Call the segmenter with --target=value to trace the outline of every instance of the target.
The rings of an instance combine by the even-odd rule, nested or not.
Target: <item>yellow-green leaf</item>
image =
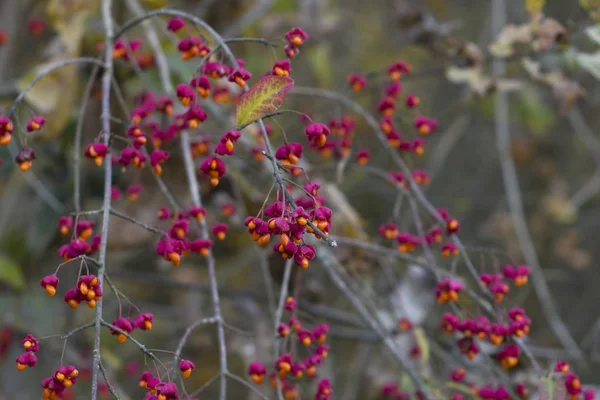
[[[123,364],[123,360],[122,359],[119,355],[104,347],[102,350],[102,358],[104,363],[110,368],[114,370],[118,370],[122,368]]]
[[[5,257],[0,257],[0,282],[2,282],[14,289],[21,290],[25,288],[25,280],[23,272],[18,264],[9,259]]]
[[[424,330],[421,328],[414,328],[414,336],[418,346],[421,352],[421,360],[426,364],[429,360],[430,355],[430,351],[427,339]]]
[[[276,112],[281,106],[287,93],[292,89],[294,82],[290,77],[284,77],[272,75],[265,75],[244,94],[241,97],[236,109],[237,121],[238,126],[249,124],[269,114]]]
[[[545,2],[545,0],[525,0],[525,6],[527,10],[530,14],[536,14],[540,12],[544,6]]]

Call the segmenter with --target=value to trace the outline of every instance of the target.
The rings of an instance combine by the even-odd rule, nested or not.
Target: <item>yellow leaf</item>
[[[428,362],[430,355],[430,351],[427,339],[424,330],[421,328],[414,328],[414,336],[418,346],[421,352],[421,358],[422,362],[426,364]]]
[[[284,100],[285,96],[294,85],[294,81],[289,77],[284,77],[272,75],[265,75],[244,94],[241,97],[236,109],[237,121],[238,126],[246,125],[255,121],[269,114],[276,112],[281,106]]]
[[[535,14],[539,13],[543,9],[545,2],[545,0],[525,0],[525,6],[527,10],[530,14]]]
[[[143,3],[146,8],[155,9],[163,8],[167,6],[170,2],[166,0],[143,0]]]

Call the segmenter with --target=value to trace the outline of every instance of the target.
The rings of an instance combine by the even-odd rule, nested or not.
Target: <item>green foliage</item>
[[[0,281],[11,287],[12,289],[19,290],[23,290],[25,287],[25,278],[22,270],[20,266],[12,260],[4,256],[0,256]]]
[[[532,89],[533,90],[524,90],[519,93],[521,100],[518,104],[517,113],[517,118],[521,121],[518,121],[527,126],[528,130],[534,134],[541,135],[547,132],[555,123],[555,113],[539,94],[538,92]]]

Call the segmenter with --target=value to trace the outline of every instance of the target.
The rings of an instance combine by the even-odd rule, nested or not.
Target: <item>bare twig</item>
[[[221,374],[220,372],[208,381],[202,386],[193,392],[188,395],[191,397],[196,396],[209,387],[220,378],[225,379]]]
[[[249,10],[245,12],[224,31],[224,36],[235,36],[254,23],[258,19],[267,12],[276,3],[272,0],[258,0],[258,4]]]
[[[81,57],[55,63],[40,71],[24,89],[19,94],[6,116],[10,118],[14,113],[19,104],[22,102],[26,95],[36,83],[52,72],[56,70],[72,64],[94,64],[103,67],[104,63],[99,59],[88,57]],[[27,174],[23,174],[27,182],[30,186],[44,202],[50,206],[56,213],[61,213],[64,208],[62,204],[43,183],[35,175],[31,170]],[[18,145],[12,140],[8,147],[10,153],[13,158],[19,153]]]
[[[136,219],[118,211],[113,208],[110,208],[110,214],[114,215],[120,218],[130,222],[144,229],[157,234],[164,235],[165,235],[165,232],[157,228],[148,225]]]
[[[65,334],[60,336],[61,340],[66,340],[73,335],[77,333],[87,329],[95,325],[94,324],[93,322],[81,326],[72,330]]]
[[[281,321],[283,311],[286,299],[288,294],[288,290],[293,264],[293,258],[286,261],[284,268],[284,273],[283,278],[281,284],[280,295],[279,299],[278,306],[275,313],[275,319],[274,334],[276,338],[279,325]],[[281,381],[277,375],[276,378],[276,387],[277,395],[279,400],[283,400],[283,395],[281,389]],[[279,341],[277,338],[275,341],[275,359],[279,358]]]
[[[102,16],[105,34],[105,39],[104,46],[105,50],[104,71],[102,79],[102,117],[103,141],[105,145],[110,146],[110,131],[111,127],[110,120],[110,103],[111,85],[113,66],[113,31],[112,8],[112,0],[102,0]],[[103,289],[104,273],[106,266],[106,259],[111,202],[112,172],[112,165],[109,152],[107,159],[104,164],[104,194],[101,239],[98,261],[100,265],[97,274],[100,289]],[[95,334],[93,352],[92,377],[91,400],[96,400],[98,387],[98,377],[101,359],[100,352],[100,344],[103,302],[101,297],[97,302],[96,306],[95,325]]]
[[[220,300],[215,268],[215,261],[211,248],[205,258],[206,258],[208,266],[208,271],[213,307],[214,318],[217,318],[217,332],[219,345],[220,363],[220,371],[223,376],[227,371],[227,358],[225,336],[221,311]],[[188,132],[184,131],[181,135],[181,150],[184,157],[185,168],[190,190],[194,205],[198,207],[202,206],[199,188],[191,152],[189,136]],[[207,225],[205,219],[199,222],[201,230],[201,238],[205,239],[209,238]],[[220,389],[220,399],[225,400],[226,396],[226,379],[222,379]]]
[[[209,318],[204,318],[196,321],[191,325],[187,328],[184,334],[180,340],[177,347],[175,351],[173,363],[175,368],[177,361],[179,358],[184,346],[192,332],[194,330],[198,327],[204,325],[216,323],[218,320],[214,317],[207,317]]]
[[[115,399],[120,400],[121,400],[120,396],[116,393],[115,389],[108,378],[106,369],[105,368],[102,363],[101,361],[99,367],[109,391]]]
[[[124,331],[120,328],[103,320],[101,320],[100,324],[115,331],[116,332],[123,335],[128,339],[136,346],[146,355],[153,359],[155,361],[162,365],[163,365],[162,361],[155,355],[143,344],[133,337],[128,333]]]
[[[104,67],[107,65],[99,59],[90,57],[79,57],[81,58],[76,58],[58,62],[49,66],[37,73],[30,83],[21,91],[7,114],[8,117],[11,117],[14,113],[17,107],[21,102],[29,91],[36,83],[47,75],[58,69],[62,68],[68,65],[75,64],[94,64],[100,67]]]
[[[540,302],[544,314],[556,336],[572,356],[583,358],[582,352],[566,326],[560,318],[540,265],[526,222],[526,217],[523,207],[516,169],[511,154],[511,141],[509,127],[509,117],[506,93],[500,91],[496,94],[495,103],[495,124],[497,148],[499,155],[503,179],[508,201],[509,208],[515,232],[521,246],[524,258],[531,269],[533,286]],[[506,23],[506,7],[505,0],[493,0],[492,5],[492,20],[493,30],[496,34],[501,31]],[[501,60],[495,60],[493,64],[493,70],[496,76],[502,76],[505,72],[505,62]]]
[[[398,349],[392,337],[384,331],[379,322],[371,314],[361,301],[352,291],[342,277],[344,273],[343,269],[337,260],[326,247],[321,247],[317,255],[326,267],[329,276],[333,282],[346,297],[363,318],[370,328],[377,333],[388,349],[400,363],[409,375],[423,395],[425,399],[432,400],[423,381],[411,362],[406,355]]]
[[[571,200],[571,204],[578,209],[600,191],[600,142],[589,125],[587,123],[578,106],[574,105],[569,112],[567,116],[570,124],[575,133],[591,154],[596,165],[596,173],[587,184],[574,194]]]
[[[150,24],[151,23],[144,23],[143,26],[146,36],[154,54],[154,57],[160,78],[161,84],[167,94],[173,94],[173,88],[170,76],[167,60],[161,48],[160,42],[156,33]],[[137,0],[127,0],[127,5],[134,14],[139,17],[144,14],[144,10]]]
[[[73,153],[74,171],[74,195],[73,193],[74,208],[77,213],[81,211],[81,204],[80,200],[81,186],[80,182],[81,178],[80,162],[81,156],[81,146],[83,129],[83,125],[87,108],[87,104],[93,88],[99,68],[99,66],[95,65],[89,78],[83,94],[83,97],[76,128]]]
[[[266,396],[260,391],[255,387],[245,380],[238,376],[227,371],[226,376],[226,377],[230,378],[240,383],[249,389],[256,394],[262,399],[264,400],[268,400],[270,399]]]

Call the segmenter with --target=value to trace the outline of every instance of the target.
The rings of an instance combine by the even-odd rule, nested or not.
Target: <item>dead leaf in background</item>
[[[590,266],[591,260],[590,254],[580,248],[581,242],[581,236],[579,232],[574,229],[569,229],[561,235],[557,237],[552,247],[554,254],[564,262],[576,269],[584,269]]]
[[[334,204],[335,217],[338,225],[341,228],[344,235],[354,238],[359,238],[366,239],[367,235],[362,228],[363,224],[359,214],[350,203],[344,193],[336,185],[328,183],[323,183],[321,189],[330,204]]]
[[[545,198],[543,202],[543,206],[546,213],[550,215],[556,223],[565,224],[571,224],[577,220],[577,209],[573,205],[568,198],[555,196],[550,195]]]
[[[570,79],[561,72],[556,71],[547,73],[542,72],[540,63],[525,57],[522,62],[523,67],[534,80],[544,83],[550,86],[553,90],[555,97],[559,100],[560,104],[561,113],[566,114],[575,103],[576,101],[587,97],[587,92],[576,82]]]
[[[489,45],[489,50],[495,57],[507,57],[513,55],[515,52],[515,48],[517,44],[529,44],[533,38],[531,25],[527,24],[522,25],[508,25],[502,29],[496,38],[496,40]]]
[[[512,79],[495,79],[484,73],[482,67],[462,68],[452,66],[447,68],[446,73],[446,78],[450,81],[456,83],[465,83],[477,97],[485,97],[490,94],[496,92],[507,92],[519,90],[522,85],[520,81]]]
[[[462,56],[467,57],[468,61],[468,65],[473,68],[474,67],[480,67],[484,65],[485,61],[485,57],[482,52],[480,48],[476,44],[471,42],[466,42],[458,51],[458,55]]]
[[[62,61],[78,57],[80,53],[81,42],[86,26],[87,19],[95,10],[99,2],[95,0],[50,0],[46,7],[46,15],[49,22],[57,33],[52,42],[48,44],[46,53],[48,60],[38,65],[32,70],[26,73],[17,83],[19,91],[23,90],[40,71]],[[71,109],[77,95],[78,82],[76,64],[71,64],[52,72],[37,82],[25,96],[25,101],[34,108],[36,112],[46,116],[46,125],[39,137],[49,141],[61,133],[71,117]]]
[[[555,20],[551,18],[545,18],[540,23],[535,30],[534,34],[536,38],[532,44],[535,51],[545,51],[550,49],[556,44],[563,46],[569,43],[568,33],[565,27]]]
[[[600,20],[600,0],[579,0],[581,7],[587,11],[595,22],[599,22]]]
[[[511,154],[514,161],[517,167],[520,167],[531,161],[533,154],[533,145],[532,141],[528,138],[517,138],[511,141]]]

